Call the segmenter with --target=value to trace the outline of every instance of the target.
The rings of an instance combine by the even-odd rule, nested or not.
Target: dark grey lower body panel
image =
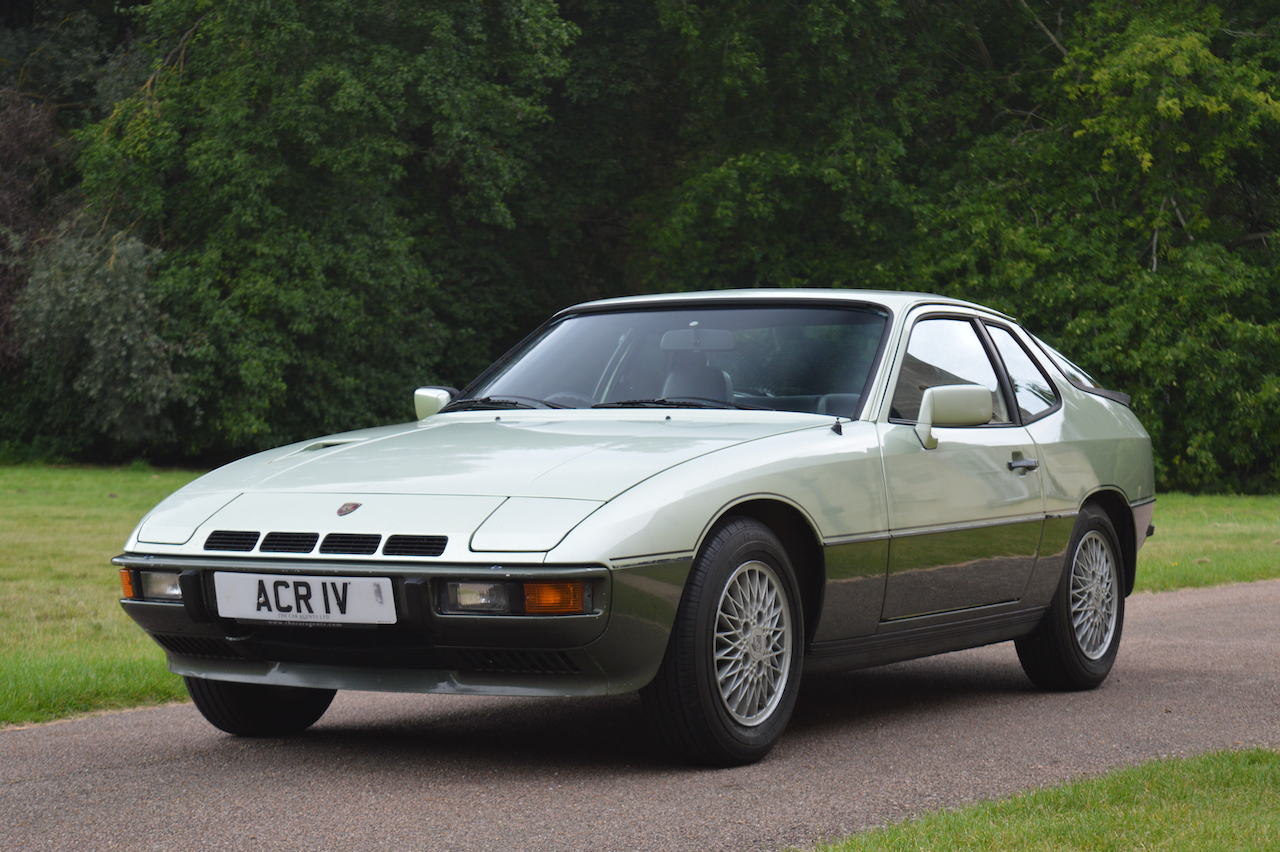
[[[515,578],[580,577],[594,584],[595,612],[572,616],[486,615],[443,615],[436,610],[430,581],[441,578],[493,577],[493,570],[467,565],[431,566],[430,572],[393,565],[383,569],[394,584],[398,616],[395,624],[371,626],[323,626],[244,621],[220,617],[213,609],[207,573],[214,568],[283,571],[283,567],[271,562],[207,565],[206,560],[150,559],[123,554],[114,562],[131,570],[178,572],[182,582],[183,602],[121,600],[123,609],[165,650],[174,673],[221,680],[323,688],[514,695],[593,695],[632,691],[646,685],[661,664],[692,560],[687,557],[649,559],[611,568],[599,566],[538,566],[518,571]],[[365,564],[344,564],[336,571],[369,573]]]
[[[901,620],[894,623],[894,629],[866,637],[815,643],[810,647],[805,663],[806,672],[835,671],[869,667],[1015,639],[1032,631],[1042,619],[1047,606],[1010,612],[979,615],[946,622],[907,627]]]

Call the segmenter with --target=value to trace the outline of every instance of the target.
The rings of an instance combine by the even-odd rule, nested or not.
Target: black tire
[[[320,719],[336,695],[336,690],[266,685],[184,677],[185,684],[198,710],[214,726],[230,734],[248,737],[279,737],[300,733]]]
[[[1093,689],[1105,680],[1115,662],[1123,627],[1125,590],[1120,550],[1114,528],[1108,516],[1098,506],[1086,505],[1078,516],[1067,552],[1068,558],[1057,590],[1044,618],[1034,631],[1015,642],[1019,659],[1026,674],[1040,688],[1060,691]]]
[[[737,517],[724,520],[712,533],[695,562],[684,591],[662,664],[653,681],[640,692],[643,702],[659,736],[678,758],[701,765],[730,766],[749,764],[763,758],[782,735],[794,707],[802,668],[804,627],[797,582],[785,549],[771,530],[753,519]]]

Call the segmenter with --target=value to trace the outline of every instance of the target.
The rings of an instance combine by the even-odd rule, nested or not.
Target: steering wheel
[[[775,396],[774,394],[762,388],[750,386],[735,385],[734,390],[735,396],[740,395],[746,396],[767,397]]]
[[[589,408],[594,405],[596,401],[590,397],[572,392],[558,392],[547,397],[545,401],[573,408]]]

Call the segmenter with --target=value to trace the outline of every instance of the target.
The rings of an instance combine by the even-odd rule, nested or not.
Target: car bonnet
[[[202,477],[161,504],[140,524],[130,543],[198,546],[210,530],[339,530],[355,523],[370,532],[409,532],[421,525],[421,517],[434,517],[440,532],[465,541],[506,501],[512,521],[502,527],[516,537],[530,540],[541,527],[557,540],[596,507],[655,474],[707,453],[780,433],[824,426],[831,418],[786,412],[680,410],[548,412],[537,411],[463,412],[398,426],[367,430],[289,446],[247,458]],[[349,504],[362,504],[348,519],[337,514]],[[500,538],[493,539],[495,549],[507,549]],[[484,534],[491,539],[491,521]]]

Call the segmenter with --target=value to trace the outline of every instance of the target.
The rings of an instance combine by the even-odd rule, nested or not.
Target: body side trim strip
[[[806,656],[806,669],[812,664],[819,670],[835,670],[878,665],[1013,639],[1030,632],[1042,620],[1047,606],[995,614],[990,614],[854,638],[815,643],[810,647]]]
[[[949,524],[893,530],[890,535],[895,538],[983,529],[1009,525],[1042,522],[1045,518],[1044,513],[995,519]]]
[[[672,564],[692,561],[695,556],[693,551],[668,554],[659,554],[610,560],[609,568],[614,569],[629,569],[667,564]]]
[[[825,547],[830,547],[874,541],[888,540],[894,537],[888,532],[880,532],[876,533],[859,534],[846,536],[839,536],[823,539],[822,544]]]

